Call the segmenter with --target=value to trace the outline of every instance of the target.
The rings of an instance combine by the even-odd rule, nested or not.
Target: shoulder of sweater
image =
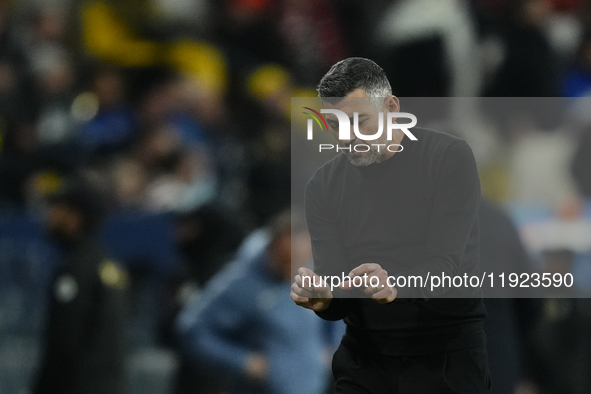
[[[348,164],[348,160],[344,154],[338,154],[330,160],[325,163],[316,170],[311,178],[308,183],[321,182],[321,183],[337,171],[342,171],[343,167]]]
[[[465,140],[444,131],[421,127],[416,127],[412,129],[413,134],[417,137],[417,141],[403,141],[402,145],[419,143],[421,147],[424,151],[428,152],[428,156],[435,156],[439,157],[452,145],[467,145]],[[330,160],[317,169],[309,181],[308,186],[315,183],[322,185],[326,184],[328,180],[332,179],[336,176],[340,178],[343,173],[343,168],[349,164],[348,160],[344,154],[338,154]]]
[[[466,142],[463,139],[451,134],[450,133],[434,129],[421,127],[416,127],[412,129],[412,130],[418,140],[437,147],[444,149],[450,145],[456,142]]]
[[[470,147],[465,140],[446,132],[433,129],[423,128],[412,128],[418,141],[411,141],[407,144],[417,144],[415,149],[411,149],[409,153],[415,153],[419,159],[429,167],[433,167],[437,168],[445,162],[449,164],[456,162],[464,162],[469,156],[473,155]]]

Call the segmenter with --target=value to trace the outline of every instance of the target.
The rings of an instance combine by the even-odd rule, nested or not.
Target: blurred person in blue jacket
[[[310,241],[304,221],[291,215],[288,210],[275,217],[264,231],[257,231],[247,238],[237,254],[237,258],[212,279],[198,298],[188,305],[180,315],[177,324],[181,343],[180,347],[200,369],[224,378],[224,388],[233,393],[295,394],[305,393],[310,394],[321,393],[326,386],[327,367],[323,362],[324,350],[322,334],[322,322],[311,312],[298,307],[292,303],[289,295],[290,291],[291,266],[297,267],[305,264],[311,256]]]

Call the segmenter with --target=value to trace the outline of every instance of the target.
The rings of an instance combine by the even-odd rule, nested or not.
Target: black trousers
[[[491,394],[491,383],[486,350],[485,346],[462,349],[436,354],[416,356],[385,356],[373,353],[353,350],[341,344],[333,357],[332,368],[335,381],[335,394],[342,394],[482,394]]]

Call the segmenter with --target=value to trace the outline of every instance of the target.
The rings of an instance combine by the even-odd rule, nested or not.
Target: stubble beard
[[[355,166],[367,166],[372,164],[376,162],[382,154],[384,152],[379,152],[376,147],[371,147],[370,151],[364,152],[357,156],[346,150],[342,150],[341,152],[346,155],[351,164]],[[350,147],[353,149],[353,146]]]

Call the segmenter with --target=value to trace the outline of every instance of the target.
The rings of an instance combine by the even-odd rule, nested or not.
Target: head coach
[[[345,319],[347,330],[332,362],[336,394],[459,393],[466,394],[490,393],[491,384],[483,328],[485,309],[481,298],[468,290],[457,289],[432,291],[429,287],[393,285],[388,276],[422,277],[477,273],[479,256],[478,205],[480,197],[480,183],[472,151],[465,141],[442,132],[417,127],[411,130],[417,141],[412,140],[400,129],[394,129],[389,143],[404,146],[398,150],[380,149],[381,139],[364,141],[360,137],[371,135],[379,128],[380,113],[399,112],[400,105],[382,68],[369,59],[349,58],[335,64],[320,81],[317,89],[324,108],[338,109],[352,119],[357,112],[358,133],[350,132],[350,139],[339,139],[339,120],[333,112],[326,115],[327,126],[337,140],[341,153],[317,170],[306,186],[305,209],[312,245],[314,269],[300,268],[292,286],[291,298],[299,305],[312,310],[325,320]],[[350,283],[334,290],[302,279],[327,275],[338,275],[341,271],[350,277],[374,278],[371,285],[354,286]]]

